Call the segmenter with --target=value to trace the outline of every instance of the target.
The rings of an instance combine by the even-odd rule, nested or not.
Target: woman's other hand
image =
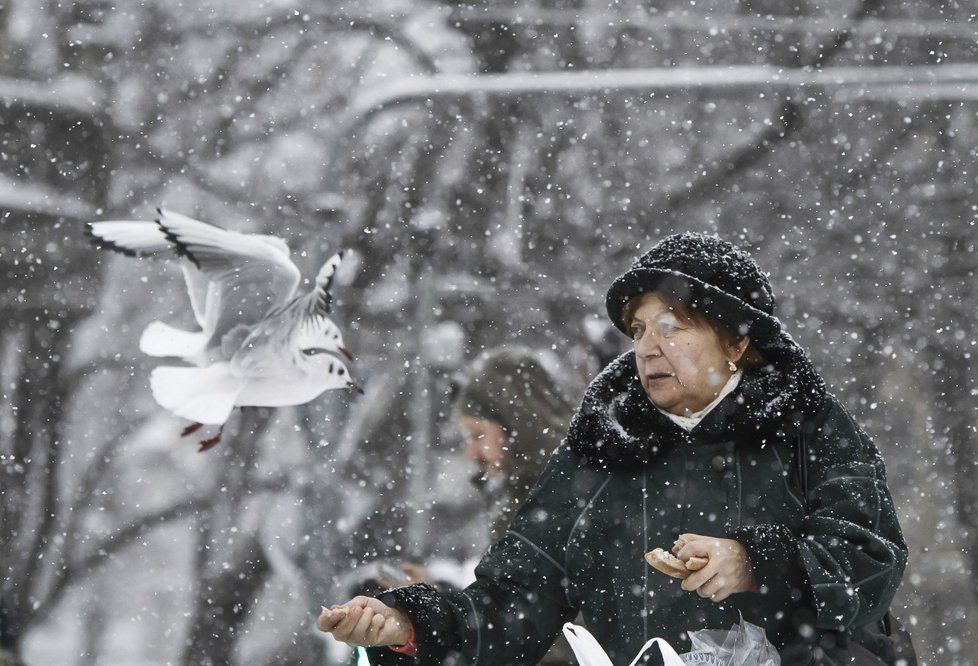
[[[411,621],[404,611],[386,605],[372,597],[358,596],[345,604],[324,607],[317,620],[317,626],[321,631],[332,634],[335,639],[353,646],[361,646],[365,647],[393,645],[397,646],[406,644],[410,639]]]
[[[695,592],[700,596],[719,603],[735,593],[756,591],[751,564],[742,545],[737,540],[693,534],[683,534],[678,539],[672,550],[679,559],[687,561],[692,557],[704,557],[708,559],[707,565],[701,569],[692,573],[681,582],[682,589]]]

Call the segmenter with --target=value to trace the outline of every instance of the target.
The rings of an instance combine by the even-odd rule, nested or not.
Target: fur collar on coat
[[[689,434],[655,408],[642,387],[636,372],[634,352],[627,352],[614,361],[592,381],[572,422],[567,438],[568,445],[592,466],[615,469],[651,462],[660,450],[682,444],[701,434],[763,444],[771,438],[782,440],[797,430],[802,421],[815,415],[826,397],[825,385],[802,350],[785,335],[775,349],[765,350],[771,364],[747,369],[737,389],[725,397]]]

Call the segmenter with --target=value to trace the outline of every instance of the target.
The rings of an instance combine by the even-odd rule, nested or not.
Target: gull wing
[[[174,247],[162,229],[154,222],[121,220],[117,221],[91,222],[86,224],[85,231],[96,246],[130,256],[166,259],[176,256]]]
[[[339,251],[326,261],[317,274],[313,288],[310,292],[295,298],[295,317],[302,322],[315,321],[326,319],[332,308],[332,301],[331,288],[335,274],[343,258],[344,251]]]
[[[262,330],[268,327],[265,323],[253,329],[252,338],[271,337],[279,338],[277,343],[296,352],[308,348],[320,348],[332,354],[340,354],[350,359],[350,353],[345,347],[340,329],[327,315],[331,310],[332,298],[330,291],[335,273],[343,258],[343,252],[339,251],[323,264],[316,277],[313,289],[304,295],[298,296],[288,305],[275,312],[279,321],[287,324],[275,332]],[[247,352],[243,349],[255,340],[249,340],[242,347],[242,354],[234,360],[247,365]]]
[[[188,259],[208,280],[207,289],[197,283],[197,300],[204,298],[202,326],[210,330],[212,342],[219,342],[224,334],[240,324],[253,324],[261,320],[270,309],[281,306],[290,300],[300,281],[299,270],[290,259],[284,241],[275,237],[234,232],[169,211],[161,209],[157,225],[173,246],[176,253]],[[188,285],[194,298],[194,284],[188,275]]]
[[[86,233],[97,247],[134,257],[143,257],[160,260],[180,258],[177,246],[173,243],[162,228],[154,221],[136,221],[121,220],[115,221],[90,222],[86,224]],[[200,327],[206,331],[208,327],[207,317],[205,311],[209,282],[209,278],[187,262],[181,266],[195,317]]]
[[[326,315],[331,311],[332,297],[330,293],[334,276],[343,258],[343,251],[339,251],[331,257],[325,263],[320,269],[316,277],[313,293],[316,296],[314,301],[316,309],[319,314]]]

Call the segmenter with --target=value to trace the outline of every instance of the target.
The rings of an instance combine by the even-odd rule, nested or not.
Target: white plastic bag
[[[663,666],[780,666],[780,655],[768,640],[762,628],[745,621],[741,617],[740,622],[735,624],[728,630],[700,630],[689,632],[692,650],[679,656],[669,643],[661,638],[653,638],[646,643],[629,666],[634,666],[654,645],[658,645],[663,658]],[[577,659],[580,666],[614,666],[604,650],[590,632],[584,627],[567,622],[563,628],[563,632]]]
[[[614,666],[604,650],[590,632],[583,627],[569,622],[563,625],[563,632],[577,659],[580,666]],[[646,643],[629,666],[634,666],[639,660],[654,645],[658,645],[663,658],[663,666],[684,666],[684,662],[668,642],[661,638],[653,638]]]
[[[692,650],[682,655],[683,661],[687,664],[706,664],[710,666],[780,666],[780,656],[772,644],[768,641],[764,630],[760,627],[745,621],[741,617],[740,622],[733,625],[730,630],[701,630],[689,632],[688,636],[692,645]]]

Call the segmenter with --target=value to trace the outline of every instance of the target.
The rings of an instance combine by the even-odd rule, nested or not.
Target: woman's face
[[[728,361],[738,361],[749,341],[746,337],[734,343],[726,342],[708,325],[685,317],[665,303],[655,292],[642,295],[631,323],[630,330],[636,354],[636,365],[641,384],[652,402],[661,409],[679,415],[694,413],[709,405],[732,375]]]
[[[482,472],[490,476],[504,473],[507,450],[507,438],[504,428],[496,421],[464,415],[459,415],[459,421],[465,440],[465,452],[468,457],[476,462]]]

